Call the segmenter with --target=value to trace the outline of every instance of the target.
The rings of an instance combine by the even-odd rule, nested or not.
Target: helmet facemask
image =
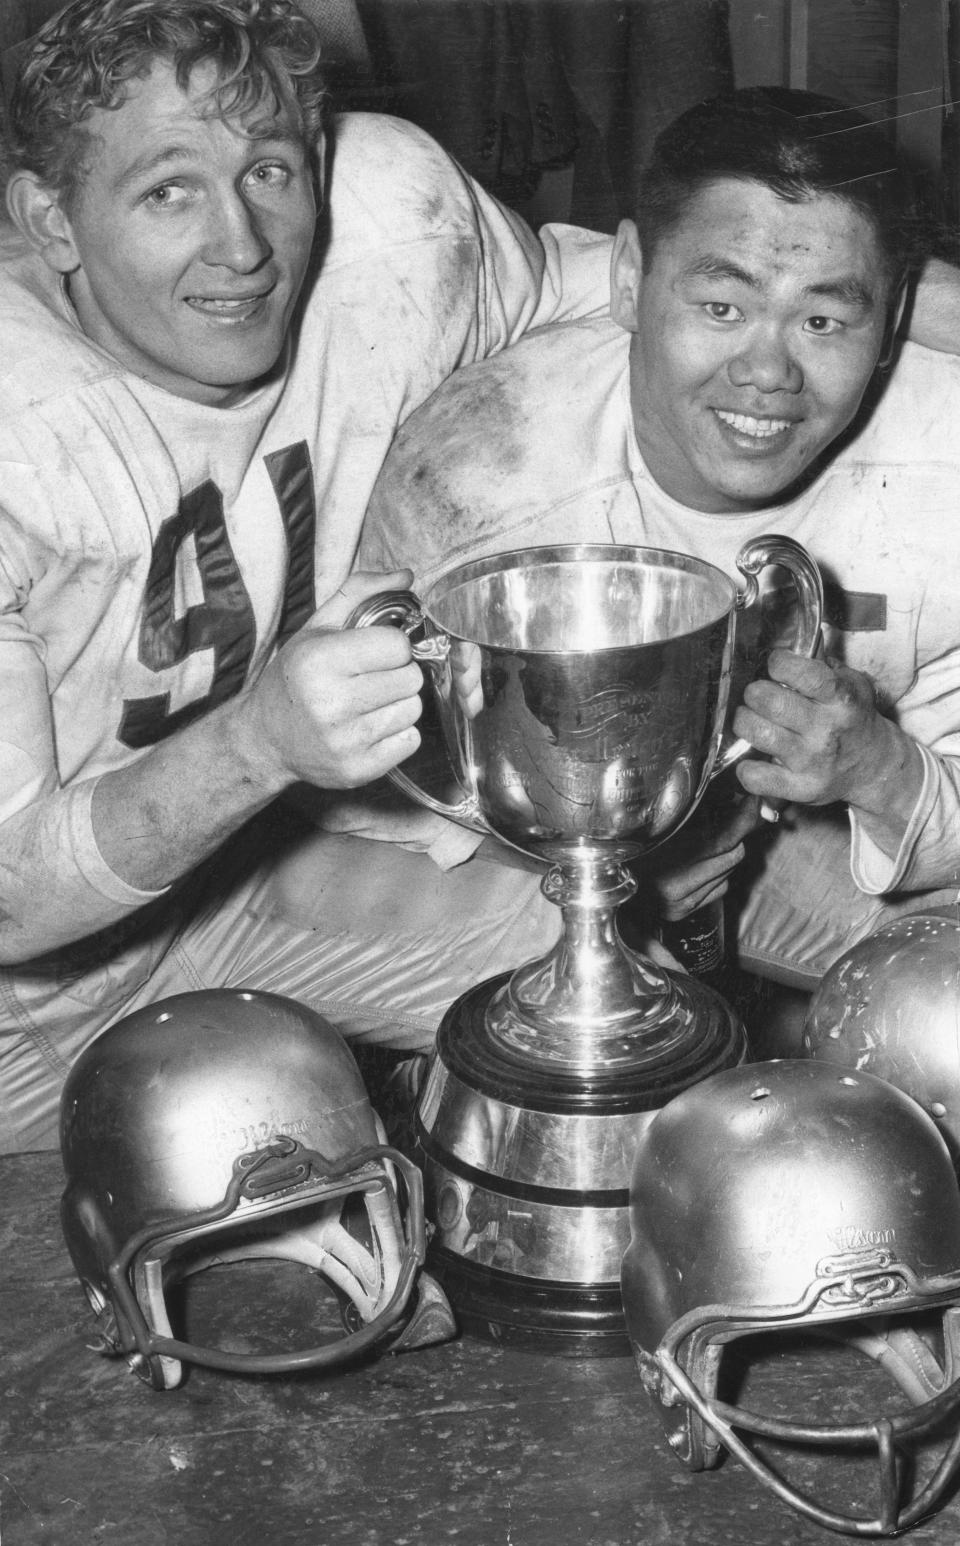
[[[61,1209],[67,1244],[100,1326],[100,1351],[125,1356],[138,1374],[158,1389],[173,1389],[182,1379],[184,1362],[235,1372],[278,1373],[334,1367],[378,1348],[396,1350],[450,1337],[456,1329],[443,1296],[422,1270],[425,1248],[421,1173],[385,1141],[350,1052],[334,1030],[309,1011],[273,995],[222,992],[182,995],[121,1022],[93,1043],[73,1070],[64,1093],[62,1135],[68,1182]],[[309,1270],[316,1292],[306,1320],[320,1329],[320,1339],[296,1351],[253,1351],[275,1319],[272,1309],[239,1338],[231,1327],[230,1346],[206,1346],[174,1331],[183,1286],[211,1269],[230,1268],[232,1280],[267,1261],[274,1294],[289,1278],[288,1262]],[[235,1133],[264,1141],[230,1156]]]
[[[694,1471],[715,1466],[726,1449],[785,1502],[829,1529],[856,1535],[895,1534],[934,1509],[960,1467],[960,1438],[950,1437],[939,1464],[906,1502],[904,1456],[935,1430],[956,1433],[960,1399],[960,1200],[944,1140],[916,1104],[873,1076],[849,1076],[813,1063],[784,1061],[728,1070],[683,1093],[657,1113],[638,1143],[631,1193],[632,1240],[624,1259],[622,1287],[628,1330],[644,1387],[657,1405],[676,1456]],[[768,1416],[726,1396],[727,1347],[809,1344],[832,1338],[876,1360],[907,1397],[911,1408],[868,1421],[819,1423]],[[875,1514],[826,1507],[791,1483],[765,1456],[773,1441],[780,1445],[875,1452],[881,1502]]]

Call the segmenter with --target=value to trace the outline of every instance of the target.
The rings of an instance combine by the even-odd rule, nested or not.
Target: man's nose
[[[732,383],[739,387],[751,387],[763,393],[785,392],[798,393],[803,385],[803,373],[795,358],[787,340],[778,328],[756,328],[751,330],[729,364],[728,371]]]
[[[211,205],[204,249],[204,260],[211,265],[228,267],[238,272],[251,272],[258,268],[271,253],[272,248],[262,228],[258,212],[237,190],[221,197]]]

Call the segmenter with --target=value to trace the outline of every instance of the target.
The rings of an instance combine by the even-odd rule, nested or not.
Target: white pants
[[[728,940],[735,940],[740,967],[788,986],[813,990],[824,973],[845,950],[897,917],[957,902],[957,885],[923,893],[870,896],[857,889],[849,869],[849,820],[844,807],[786,809],[781,825],[756,832],[747,839],[747,857],[733,879],[728,906]]]
[[[175,993],[223,986],[256,988],[303,1000],[325,1016],[352,1042],[411,1051],[430,1049],[445,1008],[469,987],[547,950],[559,933],[560,911],[540,893],[541,870],[489,841],[465,864],[443,872],[426,856],[388,843],[301,828],[278,832],[265,822],[230,875],[216,873],[189,923],[170,941],[162,940],[134,991],[111,992],[111,968],[100,974],[97,991],[72,992],[68,972],[56,997],[56,1012],[33,1022],[0,994],[0,1152],[57,1146],[60,1091],[71,1064],[98,1033],[133,1010]],[[839,953],[893,917],[956,899],[956,889],[880,900],[860,894],[848,874],[846,818],[805,811],[802,821],[754,837],[737,882],[744,899],[732,906],[727,937],[745,969],[789,985],[812,988]]]
[[[444,873],[428,857],[381,842],[309,830],[274,862],[244,867],[229,880],[209,887],[199,911],[173,941],[134,994],[103,1009],[65,996],[54,1026],[6,1017],[0,1027],[0,1152],[57,1147],[60,1092],[70,1066],[97,1034],[138,1007],[177,993],[212,987],[256,988],[302,1000],[321,1013],[352,1041],[412,1051],[431,1049],[440,1019],[449,1004],[474,983],[503,972],[547,948],[559,934],[560,912],[540,894],[541,869],[510,864],[502,847],[484,844],[470,862]]]

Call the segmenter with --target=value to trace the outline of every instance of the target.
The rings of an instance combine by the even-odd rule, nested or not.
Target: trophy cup
[[[711,779],[749,748],[744,741],[721,748],[730,684],[737,613],[758,602],[760,570],[774,564],[788,571],[799,597],[791,648],[811,655],[819,640],[823,596],[819,570],[803,548],[783,536],[765,536],[748,543],[737,556],[743,590],[720,570],[691,556],[650,548],[608,545],[537,547],[480,558],[445,573],[422,594],[384,592],[359,606],[347,626],[391,622],[406,630],[429,680],[457,797],[440,799],[397,768],[393,782],[431,809],[493,837],[548,865],[541,887],[563,916],[560,937],[547,955],[468,989],[445,1014],[416,1112],[416,1135],[433,1232],[430,1259],[464,1325],[482,1335],[538,1342],[588,1355],[626,1350],[619,1286],[620,1259],[629,1242],[628,1183],[637,1135],[659,1107],[689,1085],[746,1058],[743,1026],[722,998],[699,980],[664,969],[623,943],[616,927],[616,910],[637,888],[629,865],[671,835],[695,809]]]

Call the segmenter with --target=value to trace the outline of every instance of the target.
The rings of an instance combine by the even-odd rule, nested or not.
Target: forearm
[[[922,891],[960,884],[960,758],[939,754],[926,746],[914,743],[923,781],[897,850],[874,843],[874,829],[864,822],[860,812],[851,806],[851,869],[858,887],[869,894],[880,895],[895,891]]]
[[[808,658],[783,650],[774,650],[768,659],[769,676],[749,682],[732,728],[765,755],[764,760],[745,759],[736,771],[742,786],[762,798],[805,806],[846,805],[854,824],[853,874],[863,890],[882,893],[899,885],[921,810],[928,798],[930,750],[889,713],[881,712],[874,678],[830,658]],[[867,852],[863,880],[857,874],[857,839]]]
[[[23,806],[0,827],[0,961],[16,964],[100,929],[131,911],[189,872],[283,790],[300,781],[325,789],[367,785],[417,750],[422,673],[412,661],[410,643],[399,630],[388,627],[342,630],[354,607],[379,588],[398,589],[410,584],[408,570],[351,579],[277,654],[254,685],[131,762],[106,773],[97,781],[50,793]]]
[[[855,790],[848,803],[861,833],[892,862],[897,859],[920,799],[924,782],[924,765],[919,746],[890,719],[878,715],[876,719],[876,744],[866,769],[857,779]]]
[[[235,700],[128,765],[90,782],[55,792],[26,808],[0,828],[0,960],[9,965],[34,958],[101,929],[137,910],[193,869],[270,800],[282,785],[265,762],[252,761],[239,731],[245,706]]]
[[[282,776],[268,758],[254,753],[247,727],[248,695],[243,695],[201,719],[176,736],[156,746],[144,758],[103,776],[97,784],[92,803],[92,833],[107,865],[129,885],[150,890],[161,890],[197,866],[241,825],[271,801],[293,778]]]

